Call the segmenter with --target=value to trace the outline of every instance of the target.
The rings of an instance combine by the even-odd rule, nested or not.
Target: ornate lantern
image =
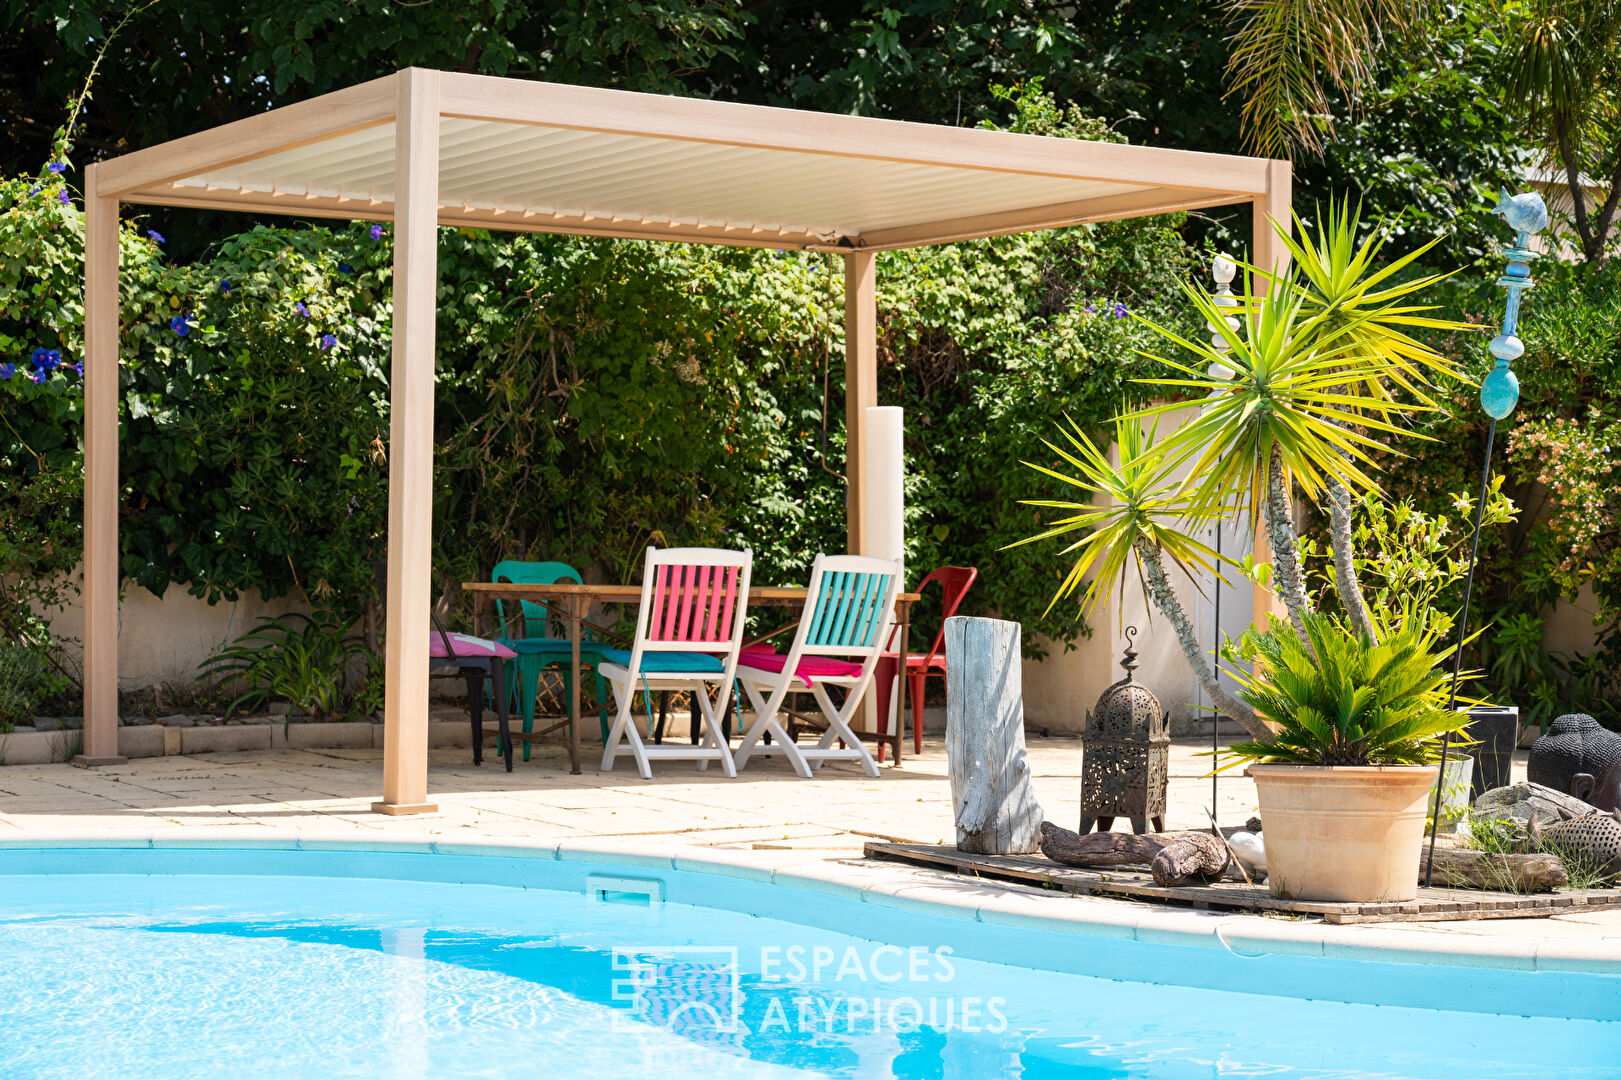
[[[1163,710],[1154,694],[1133,680],[1137,654],[1131,643],[1138,629],[1127,627],[1127,646],[1121,664],[1127,675],[1104,690],[1089,714],[1082,738],[1083,755],[1080,832],[1086,835],[1096,822],[1100,831],[1109,831],[1116,816],[1129,817],[1134,833],[1146,833],[1150,818],[1156,831],[1163,831],[1168,782],[1169,736]]]

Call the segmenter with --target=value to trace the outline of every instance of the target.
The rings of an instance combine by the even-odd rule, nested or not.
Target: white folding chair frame
[[[700,771],[718,760],[726,777],[735,777],[737,769],[719,723],[728,707],[742,641],[752,567],[752,552],[701,548],[647,549],[641,599],[629,667],[606,661],[598,667],[612,688],[616,714],[604,747],[600,771],[611,771],[617,755],[632,755],[641,778],[650,780],[652,760],[695,760]],[[646,691],[685,690],[693,693],[701,714],[703,742],[697,745],[649,745],[642,738],[632,716],[637,691],[645,687]],[[724,588],[720,583],[727,568],[738,570],[724,611],[731,622],[723,641],[685,635],[673,638],[661,635],[690,621],[690,630],[706,620],[712,633],[720,614],[707,590]],[[722,657],[722,672],[658,671],[656,657],[659,652],[710,652]],[[697,588],[693,582],[660,582],[661,571],[676,567],[700,569],[713,568],[714,579]],[[710,702],[708,685],[720,683],[716,701]],[[706,591],[706,597],[697,596],[699,587]]]
[[[799,777],[808,778],[827,760],[856,760],[869,777],[880,776],[877,764],[850,723],[873,679],[874,671],[893,624],[895,604],[901,588],[899,561],[866,557],[818,554],[813,566],[803,614],[781,673],[739,664],[737,677],[756,714],[733,758],[739,770],[756,754],[782,754]],[[853,644],[840,640],[847,635],[835,631],[832,643],[823,643],[828,635],[818,625],[831,574],[888,575],[882,596],[860,597],[860,610],[871,612],[866,628],[858,636],[871,644]],[[815,748],[796,745],[777,718],[788,692],[811,692],[829,725]],[[800,659],[810,656],[824,656],[862,662],[858,676],[816,676],[810,685],[796,674]],[[843,708],[835,707],[826,688],[830,684],[849,688]],[[773,743],[761,742],[766,733],[773,736]],[[845,748],[836,748],[833,743],[843,740]],[[838,606],[839,597],[830,598]]]

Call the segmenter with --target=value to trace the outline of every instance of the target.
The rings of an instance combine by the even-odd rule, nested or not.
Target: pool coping
[[[758,852],[638,840],[527,842],[504,839],[449,839],[430,833],[368,837],[297,830],[232,831],[201,837],[193,827],[116,836],[94,831],[57,830],[0,838],[0,851],[35,849],[106,849],[367,851],[569,861],[714,875],[839,896],[884,907],[999,926],[1070,935],[1127,939],[1166,945],[1223,949],[1243,957],[1281,955],[1621,977],[1621,940],[1592,937],[1564,939],[1458,933],[1427,927],[1396,930],[1389,927],[1296,922],[1245,914],[1195,911],[1071,896],[1008,883],[987,883],[905,866],[809,856],[791,851]]]

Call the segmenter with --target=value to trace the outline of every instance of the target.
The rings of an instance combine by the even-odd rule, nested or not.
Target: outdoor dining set
[[[600,768],[609,772],[619,758],[630,757],[642,778],[650,779],[654,761],[686,760],[733,778],[755,758],[780,755],[798,777],[810,778],[826,760],[850,760],[874,778],[887,749],[899,765],[908,692],[912,702],[914,752],[921,752],[924,679],[945,674],[941,633],[921,655],[906,650],[911,610],[929,583],[942,584],[943,618],[952,615],[978,574],[972,567],[943,567],[926,576],[916,592],[903,591],[900,561],[853,555],[817,555],[806,588],[754,585],[752,552],[706,548],[647,549],[641,585],[586,584],[575,570],[563,563],[505,561],[494,567],[491,581],[462,584],[474,597],[473,635],[433,630],[432,674],[467,679],[475,764],[482,762],[485,685],[496,713],[506,770],[513,770],[514,743],[522,742],[525,761],[534,742],[564,746],[574,773],[580,773],[581,674],[592,675],[603,749]],[[692,711],[691,742],[665,741],[664,722],[672,693],[688,693]],[[751,639],[745,632],[751,611],[796,608],[791,620]],[[636,604],[634,632],[628,634],[592,609]],[[537,704],[549,680],[561,689],[563,716],[537,717]],[[859,713],[870,689],[876,702],[877,732],[859,732]],[[511,730],[512,704],[521,720],[521,731]],[[877,761],[862,739],[877,740]],[[799,740],[805,730],[820,735],[814,742]],[[634,713],[641,704],[646,731]],[[808,695],[815,711],[798,703]]]

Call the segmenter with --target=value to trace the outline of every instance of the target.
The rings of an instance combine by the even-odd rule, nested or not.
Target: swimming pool
[[[608,863],[403,850],[0,849],[0,1075],[10,1080],[69,1078],[555,1077],[1075,1077],[1546,1078],[1621,1078],[1621,977],[1597,971],[1509,970],[1494,962],[1442,965],[1267,954],[1073,926],[1069,932],[989,923],[913,903],[888,906],[741,877]]]

